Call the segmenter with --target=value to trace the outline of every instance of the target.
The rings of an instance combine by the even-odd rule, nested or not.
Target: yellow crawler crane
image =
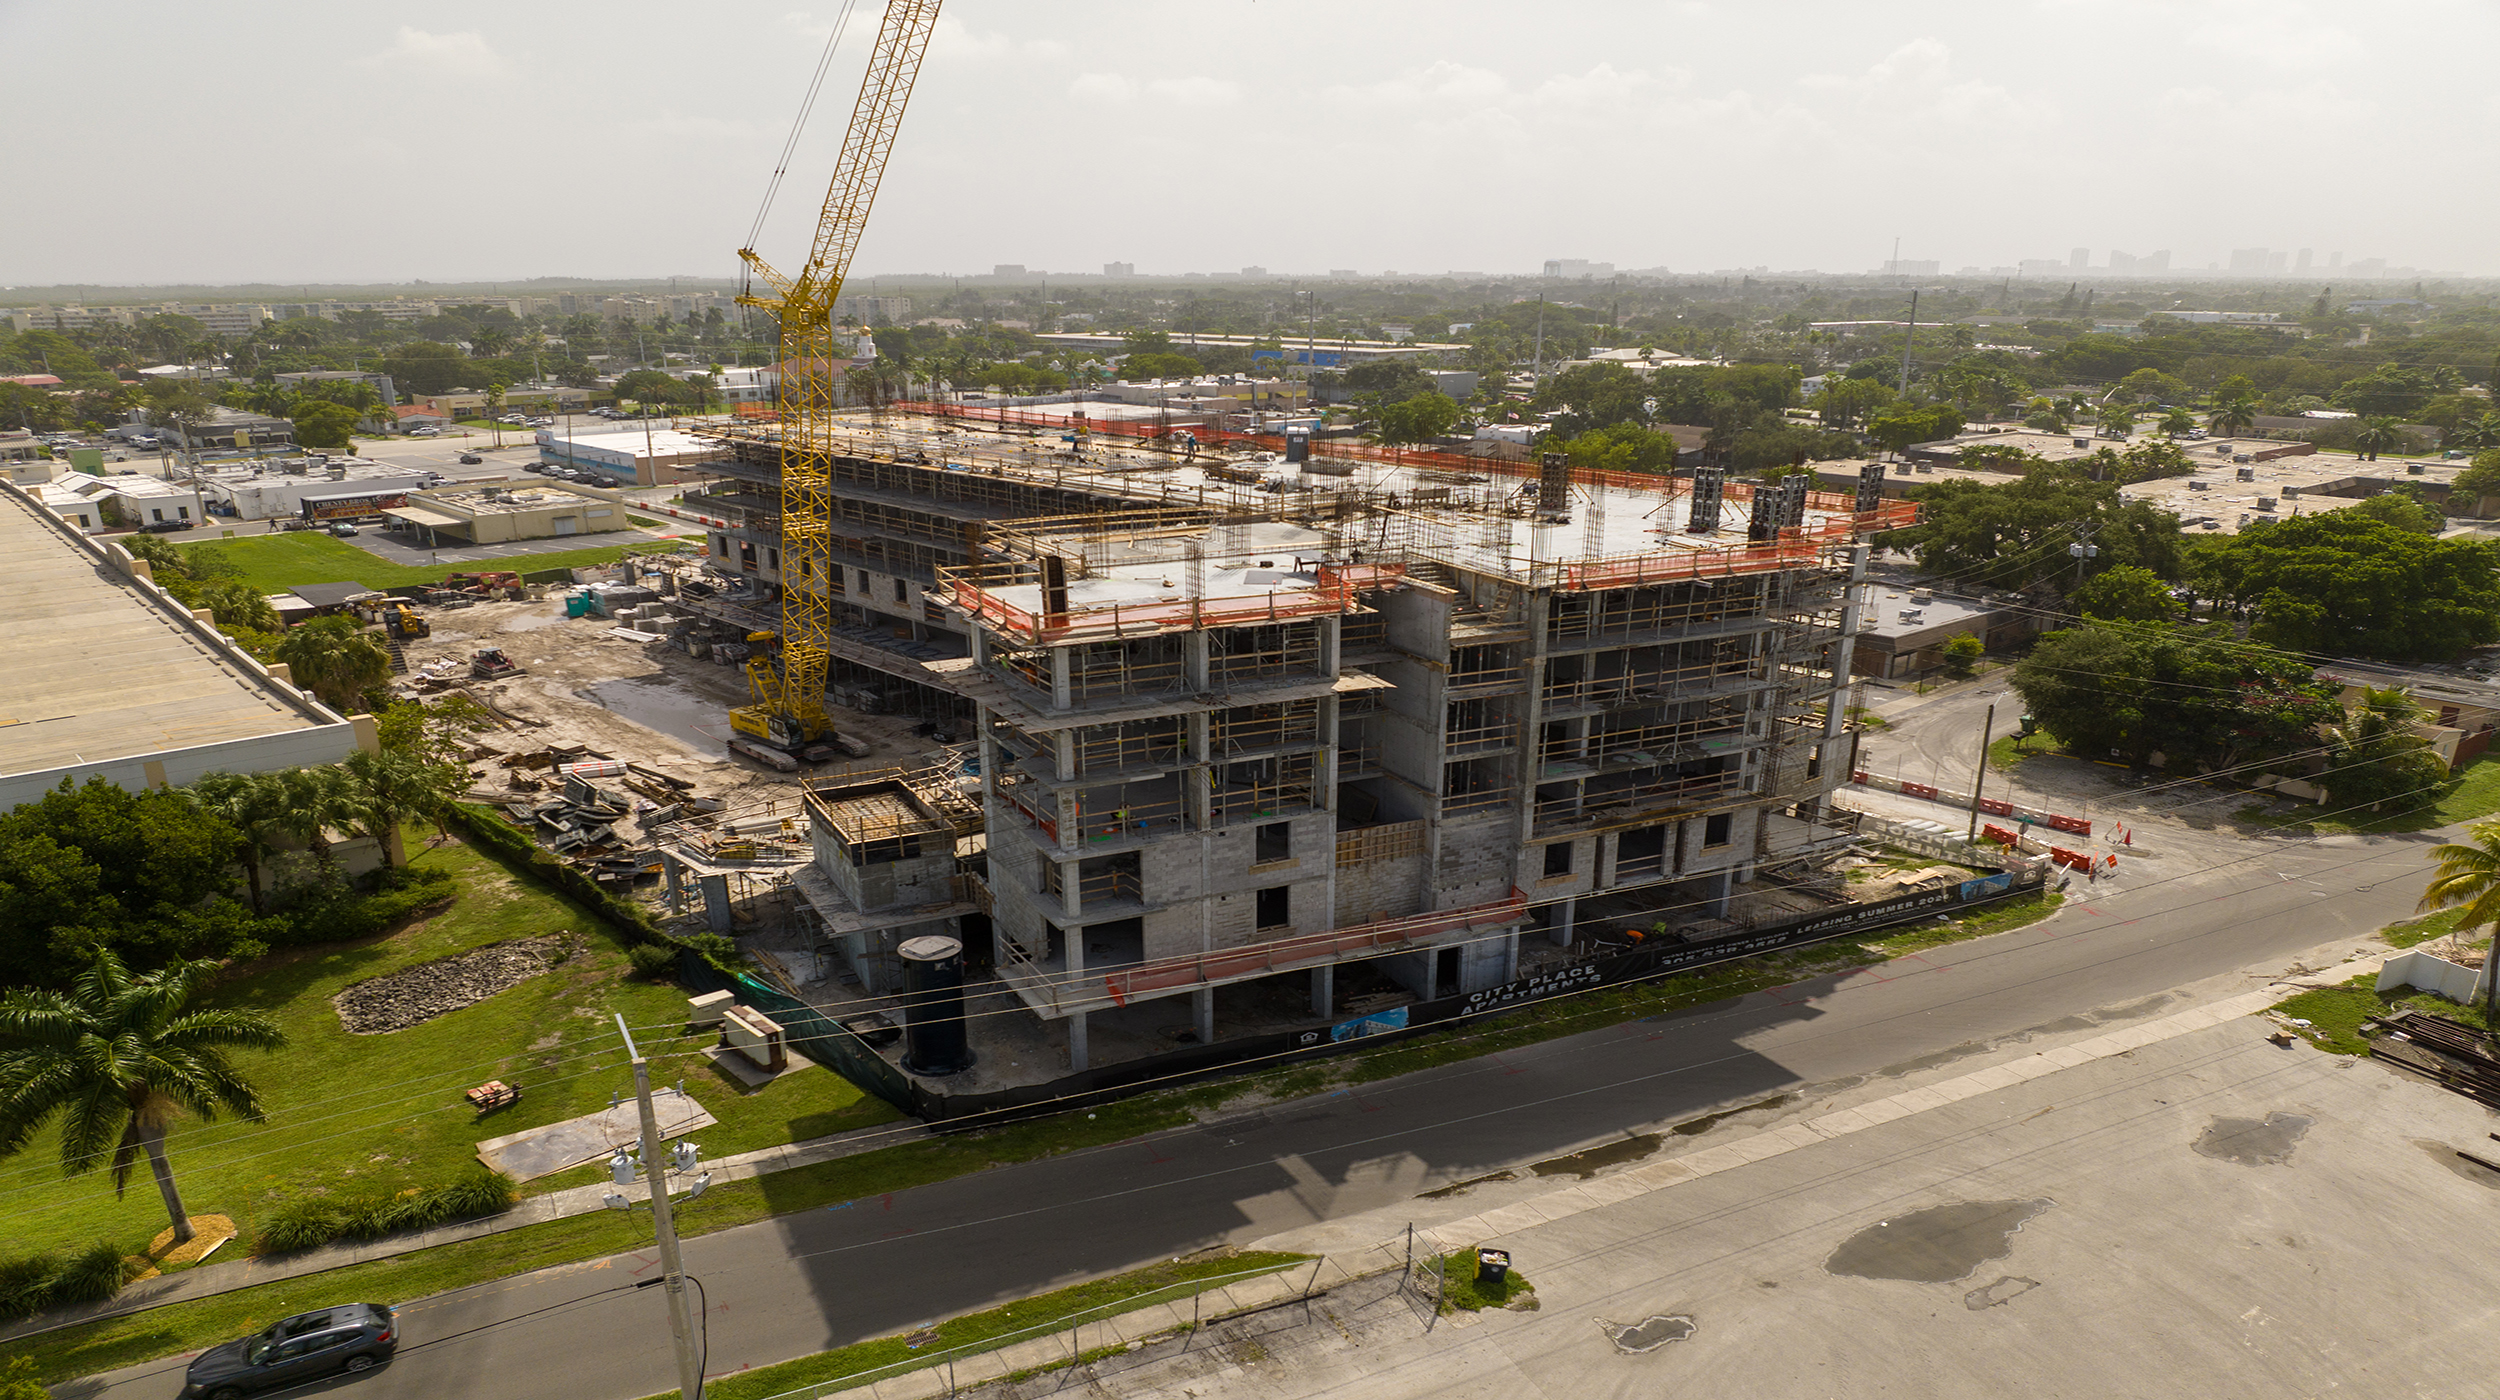
[[[867,219],[938,14],[941,0],[888,0],[807,261],[793,277],[774,270],[749,246],[739,257],[773,294],[739,296],[739,302],[773,311],[779,326],[782,609],[780,663],[769,681],[756,677],[767,698],[731,712],[734,731],[792,751],[833,738],[824,700],[833,623],[828,593],[830,532],[829,469],[836,399],[833,310]]]

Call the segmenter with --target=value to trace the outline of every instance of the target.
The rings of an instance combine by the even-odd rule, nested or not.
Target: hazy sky
[[[2500,133],[2489,55],[2500,51],[2500,6],[2468,0],[1995,0],[1991,2],[1516,0],[954,0],[937,32],[855,272],[986,272],[995,262],[1086,273],[1119,259],[1148,274],[1197,270],[1532,271],[1549,256],[1694,270],[1741,266],[1862,272],[1891,253],[1960,265],[2167,248],[2186,270],[2255,244],[2487,273],[2500,188],[2478,173]],[[261,0],[0,0],[16,135],[0,149],[0,284],[728,275],[838,3],[446,0],[419,7]],[[862,0],[761,249],[779,263],[798,261],[842,131],[879,6]]]

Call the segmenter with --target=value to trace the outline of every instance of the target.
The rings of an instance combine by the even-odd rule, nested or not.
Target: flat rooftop
[[[320,727],[339,723],[266,681],[187,625],[188,619],[140,590],[67,536],[23,494],[0,488],[0,548],[11,561],[7,607],[0,610],[0,652],[11,660],[0,679],[0,775],[30,772]]]
[[[495,486],[466,490],[435,490],[415,493],[421,500],[450,507],[473,516],[513,513],[566,507],[587,501],[602,502],[611,498],[568,490],[555,486],[520,488]]]
[[[542,448],[589,448],[628,454],[637,458],[666,458],[714,452],[719,449],[714,438],[694,436],[674,428],[650,428],[647,439],[642,424],[633,423],[598,432],[540,429],[537,441]]]

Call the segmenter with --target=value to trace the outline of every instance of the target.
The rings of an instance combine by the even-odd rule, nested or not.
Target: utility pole
[[[1991,703],[1988,708],[1983,730],[1983,737],[1971,795],[1969,828],[1966,834],[1966,840],[1975,840],[1983,785],[1987,767],[1989,747],[1992,742],[1995,704]]]
[[[1534,363],[1534,374],[1539,393],[1542,393],[1542,345],[1544,330],[1544,320],[1545,298],[1541,292],[1538,299],[1538,319],[1535,340]]]
[[[1914,346],[1918,292],[1913,288],[1911,299],[1905,343],[1901,366],[1898,394],[1906,398]]]
[[[703,1379],[696,1353],[681,1256],[668,1195],[667,1168],[650,1082],[648,1061],[641,1055],[620,1012],[615,1019],[631,1059],[642,1130],[642,1161],[650,1196],[655,1234],[661,1261],[679,1375],[681,1400],[701,1400]]]
[[[2100,552],[2098,546],[2092,543],[2092,534],[2098,527],[2096,522],[2088,522],[2078,527],[2079,541],[2068,546],[2068,553],[2077,560],[2075,585],[2077,590],[2082,586],[2087,563]]]

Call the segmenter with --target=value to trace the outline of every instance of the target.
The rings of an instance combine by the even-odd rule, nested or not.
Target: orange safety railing
[[[1526,917],[1527,897],[1515,887],[1505,899],[1456,910],[1434,911],[1349,928],[1276,940],[1235,949],[1158,960],[1104,976],[1106,992],[1115,1004],[1123,1006],[1142,993],[1227,980],[1339,957],[1352,951],[1384,949],[1448,933],[1518,922]]]
[[[989,564],[939,569],[939,588],[963,613],[1001,633],[1036,645],[1090,632],[1107,631],[1116,636],[1129,627],[1147,626],[1197,629],[1248,626],[1348,611],[1358,588],[1378,586],[1363,579],[1388,573],[1373,566],[1321,566],[1314,586],[1247,597],[1117,602],[1072,606],[1065,612],[1044,614],[1008,603],[991,590],[993,586],[1039,584],[1039,570],[1030,564]]]

